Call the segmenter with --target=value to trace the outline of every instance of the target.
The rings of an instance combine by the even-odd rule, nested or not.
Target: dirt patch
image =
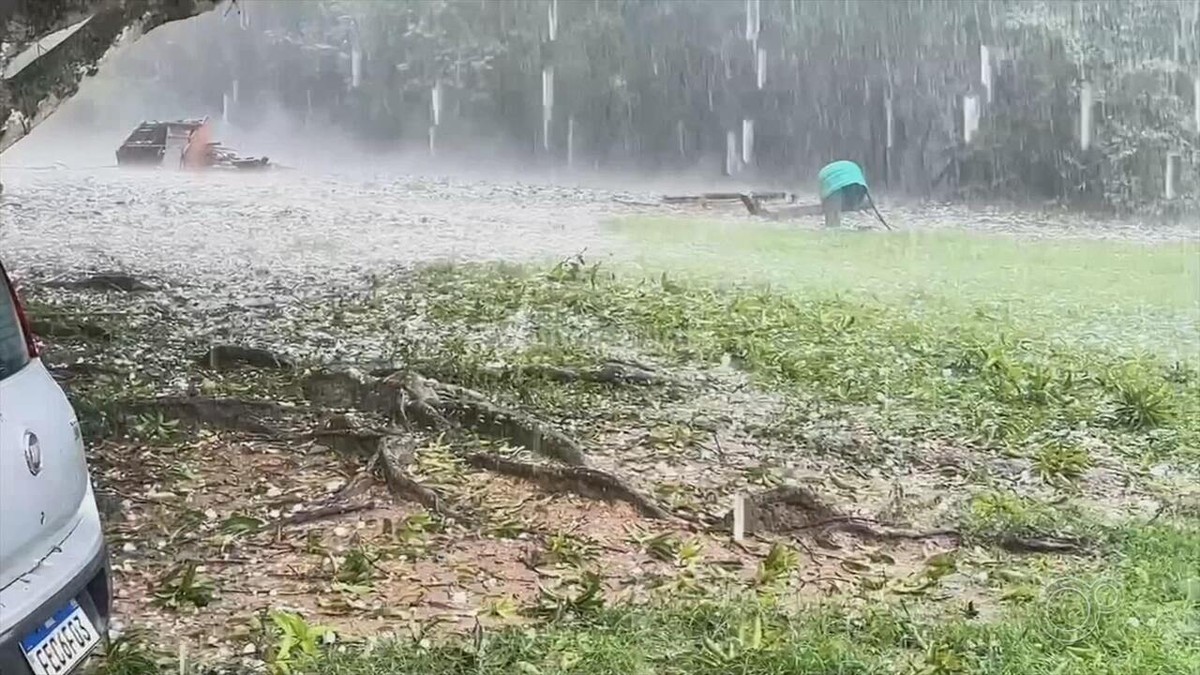
[[[734,543],[727,536],[645,518],[628,504],[613,504],[531,488],[528,482],[476,471],[463,474],[461,486],[489,509],[489,524],[476,531],[437,525],[423,507],[394,500],[380,482],[350,473],[348,461],[335,453],[306,447],[244,440],[223,433],[168,450],[122,443],[96,448],[99,490],[108,503],[107,530],[113,546],[118,612],[125,624],[151,629],[166,644],[188,643],[191,653],[230,657],[257,646],[254,619],[270,609],[293,609],[352,638],[406,633],[413,627],[435,623],[445,630],[471,630],[476,621],[489,626],[524,621],[539,611],[554,611],[554,589],[568,585],[585,569],[600,574],[608,602],[644,598],[686,576],[715,589],[725,582],[753,583],[770,549],[769,539]],[[889,546],[885,557],[870,543],[845,540],[834,550],[817,553],[789,573],[791,586],[803,593],[825,593],[854,586],[866,571],[882,579],[911,574],[935,548],[911,541]],[[287,518],[336,502],[370,504],[370,508],[291,526]],[[212,597],[199,608],[169,581],[175,569],[194,563],[197,581],[190,592],[211,592]],[[682,552],[695,548],[695,559]]]

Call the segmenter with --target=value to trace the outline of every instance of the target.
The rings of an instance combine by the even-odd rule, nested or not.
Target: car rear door
[[[78,422],[65,395],[38,358],[26,331],[18,300],[4,270],[0,265],[0,590],[36,566],[73,530],[78,521],[80,506],[87,492],[89,479]]]

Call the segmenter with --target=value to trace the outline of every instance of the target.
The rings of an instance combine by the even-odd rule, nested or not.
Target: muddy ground
[[[978,456],[935,439],[895,440],[904,446],[887,461],[871,451],[880,441],[850,423],[811,440],[835,452],[796,453],[794,444],[757,433],[778,417],[780,403],[731,366],[684,372],[638,362],[668,382],[606,390],[618,411],[601,419],[553,419],[546,422],[582,440],[592,467],[608,472],[670,512],[670,519],[648,517],[625,500],[590,497],[472,466],[453,450],[457,441],[426,429],[397,432],[413,450],[404,463],[406,474],[480,516],[466,523],[387,488],[376,447],[348,449],[317,432],[352,401],[326,406],[284,431],[169,414],[155,408],[127,416],[91,447],[96,483],[113,550],[121,628],[148,629],[158,644],[211,658],[262,659],[268,647],[261,629],[263,611],[286,608],[338,629],[347,639],[419,635],[435,624],[457,630],[568,613],[599,588],[611,599],[685,593],[702,586],[783,582],[799,596],[882,588],[947,597],[946,611],[990,611],[970,580],[936,588],[929,583],[960,535],[938,532],[968,485],[984,476],[1038,492],[1027,462]],[[657,193],[380,175],[317,176],[300,172],[254,175],[51,169],[6,174],[0,252],[34,304],[110,328],[47,335],[49,360],[68,388],[111,387],[127,399],[157,400],[164,396],[260,397],[262,391],[294,408],[312,404],[299,390],[309,369],[349,362],[364,368],[390,361],[377,335],[300,317],[337,313],[340,296],[367,293],[383,277],[396,284],[406,266],[445,260],[558,260],[584,250],[592,260],[630,252],[602,223],[609,218],[690,211],[656,206]],[[733,542],[723,524],[734,494],[754,494],[782,484],[806,487],[837,513],[810,506],[798,509],[799,548],[783,554],[766,526],[744,543]],[[894,228],[945,227],[1054,236],[1078,234],[1083,219],[930,206],[896,206],[887,212]],[[299,366],[280,376],[273,367],[228,371],[198,357],[216,343],[260,346]],[[1102,461],[1087,483],[1096,495],[1134,513],[1154,513],[1155,497],[1107,478]],[[1150,230],[1142,223],[1116,223],[1100,228],[1101,235],[1155,239],[1192,236],[1187,226]],[[62,287],[97,270],[132,274],[146,288]],[[509,439],[485,438],[475,447],[530,462],[537,453]],[[996,561],[982,552],[966,564],[982,589]],[[760,225],[733,207],[703,213]],[[853,518],[896,536],[841,526]],[[398,330],[421,332],[421,317],[412,316]]]

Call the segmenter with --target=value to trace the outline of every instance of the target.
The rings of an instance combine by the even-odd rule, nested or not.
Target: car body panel
[[[27,675],[31,672],[19,642],[44,627],[47,620],[75,600],[102,637],[107,635],[112,599],[111,579],[101,520],[96,506],[78,420],[68,398],[41,361],[4,268],[0,264],[0,674]]]
[[[39,359],[33,359],[19,372],[0,381],[0,591],[31,569],[78,524],[81,503],[88,495],[89,477],[76,415],[64,394]]]

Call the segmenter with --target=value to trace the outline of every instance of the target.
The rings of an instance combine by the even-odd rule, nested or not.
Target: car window
[[[14,301],[5,283],[0,278],[0,380],[4,379],[22,369],[30,359]]]

